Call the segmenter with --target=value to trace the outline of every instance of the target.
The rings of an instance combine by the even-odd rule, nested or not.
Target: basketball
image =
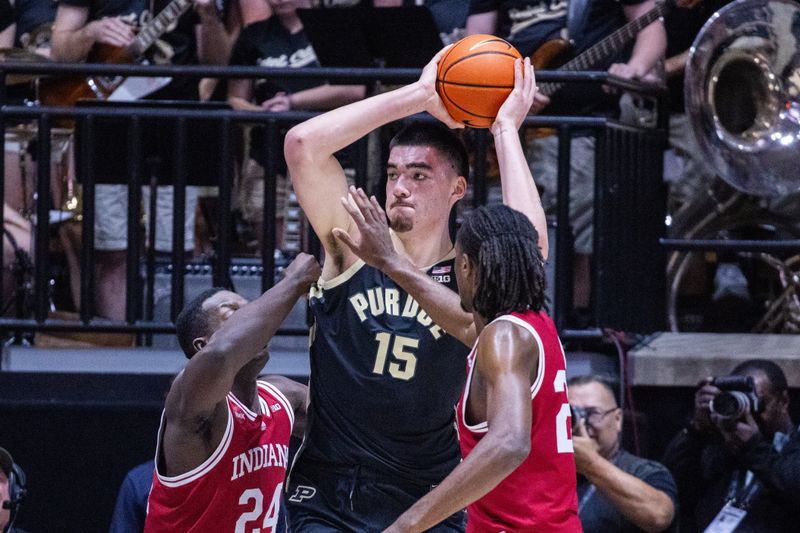
[[[498,37],[484,34],[477,34],[461,39],[445,54],[438,64],[436,89],[448,112],[453,119],[473,128],[487,128],[492,125],[499,109],[514,87],[514,64],[516,59],[521,57],[520,53],[508,42]]]

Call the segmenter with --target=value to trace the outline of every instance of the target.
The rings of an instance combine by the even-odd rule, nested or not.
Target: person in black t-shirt
[[[60,0],[53,28],[51,57],[57,61],[77,62],[86,60],[95,44],[103,44],[121,47],[129,46],[134,40],[137,29],[145,27],[148,22],[169,4],[169,0]],[[95,243],[97,263],[97,281],[96,302],[97,314],[103,317],[120,320],[125,316],[124,288],[126,284],[125,251],[127,247],[127,191],[125,186],[97,185],[96,190],[95,212],[101,215],[95,218]],[[221,0],[195,0],[193,8],[179,17],[174,28],[160,37],[163,42],[150,46],[155,60],[169,58],[173,64],[222,63],[227,61],[232,39],[223,19],[232,13]],[[156,220],[156,251],[172,252],[172,187],[158,187],[158,202]],[[198,100],[197,80],[180,77],[146,97],[154,99]],[[185,235],[186,250],[192,250],[194,242],[194,216],[197,199],[197,188],[188,187],[186,200]],[[113,176],[97,176],[100,181],[116,181]],[[147,194],[149,189],[144,189],[144,206],[148,205]]]
[[[669,184],[670,204],[676,216],[680,216],[677,207],[705,195],[702,189],[712,182],[715,171],[706,158],[702,155],[684,108],[684,74],[692,43],[706,21],[719,9],[728,4],[731,0],[706,0],[691,8],[678,6],[665,16],[665,25],[667,33],[667,46],[665,66],[670,111],[669,134],[670,149],[665,153],[664,179]],[[672,227],[680,227],[682,221],[676,220]]]
[[[52,22],[54,21],[58,4],[53,0],[14,0],[14,18],[16,22],[16,31],[14,39],[14,46],[34,49],[40,54],[49,56]]]
[[[296,12],[297,8],[310,7],[310,2],[303,0],[292,0],[286,1],[266,0],[272,10],[270,18],[252,23],[243,29],[234,47],[231,58],[231,65],[257,66],[272,68],[307,68],[320,66],[313,48],[304,33],[302,23]],[[366,95],[364,86],[331,85],[316,79],[287,78],[257,80],[247,79],[230,80],[228,88],[228,102],[236,110],[278,112],[295,109],[308,110],[327,110],[361,99]],[[263,213],[264,143],[263,128],[252,128],[250,136],[250,147],[242,168],[238,194],[243,215],[258,237],[259,244],[263,243],[262,226]],[[279,227],[282,222],[288,183],[284,177],[280,177],[278,200],[275,214]],[[279,231],[278,248],[283,245]]]
[[[676,506],[678,497],[676,485],[669,471],[662,464],[633,455],[621,447],[623,414],[617,403],[612,383],[603,376],[587,376],[572,377],[568,382],[569,400],[573,410],[573,430],[572,437],[576,468],[579,475],[577,488],[579,516],[585,533],[633,533],[641,531],[677,531]]]
[[[530,56],[548,40],[566,36],[568,0],[471,0],[470,13],[467,24],[467,35],[482,33],[497,35],[506,39],[524,56]],[[574,236],[574,306],[585,309],[590,303],[590,260],[593,249],[594,188],[594,138],[580,132],[571,142],[570,197],[570,220]],[[655,7],[655,0],[585,0],[586,20],[578,34],[567,36],[572,40],[574,53],[581,53],[629,21],[636,19]],[[567,84],[551,99],[537,92],[532,112],[538,112],[546,108],[546,113],[556,115],[590,115],[613,116],[619,112],[619,95],[605,92],[597,85]],[[645,28],[636,36],[631,48],[618,53],[593,69],[608,69],[609,73],[628,79],[640,79],[652,72],[663,58],[666,45],[665,29],[658,20]],[[558,141],[553,135],[528,141],[526,152],[533,173],[543,190],[542,199],[549,217],[556,216],[557,161]]]
[[[13,9],[8,0],[0,0],[0,48],[7,48],[12,46],[15,32],[15,21]]]

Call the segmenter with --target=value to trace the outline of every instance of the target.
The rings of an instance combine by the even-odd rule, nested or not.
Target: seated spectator
[[[741,415],[726,420],[721,414],[720,395],[726,387],[716,378],[704,378],[695,394],[694,415],[686,428],[672,439],[662,459],[674,476],[680,492],[681,532],[702,531],[715,522],[725,519],[738,521],[736,532],[766,532],[775,533],[797,531],[797,509],[800,504],[800,436],[790,416],[787,380],[781,368],[772,361],[755,359],[746,361],[735,368],[730,376],[751,377],[757,405],[748,399]],[[725,531],[735,530],[729,526]]]
[[[97,43],[126,48],[133,43],[137,32],[148,25],[138,23],[151,20],[169,5],[169,1],[139,2],[132,0],[105,2],[97,0],[60,0],[53,26],[51,58],[61,62],[80,62],[91,58],[91,52]],[[96,281],[95,303],[98,316],[122,321],[125,317],[126,267],[128,193],[126,185],[108,185],[116,180],[118,169],[111,170],[95,165],[99,185],[95,188],[95,212],[104,215],[95,217]],[[231,8],[231,2],[216,3],[211,0],[194,0],[192,9],[178,17],[173,27],[162,36],[163,44],[159,42],[149,48],[154,61],[182,65],[204,63],[215,64],[227,62],[231,39],[229,32],[233,30],[224,22],[237,11]],[[117,91],[127,86],[130,92],[125,99],[134,94],[151,99],[198,101],[199,93],[197,81],[186,77],[176,77],[167,83],[157,82],[146,90],[135,84],[123,83]],[[173,191],[171,186],[158,186],[157,192],[155,249],[161,252],[173,252],[172,219]],[[196,187],[187,187],[186,196],[187,211],[184,220],[184,247],[187,252],[194,248],[194,217],[198,191]],[[119,124],[107,123],[100,133],[111,137],[117,134]],[[60,96],[58,84],[48,90],[52,96],[47,103]],[[149,188],[143,188],[143,206],[149,206]],[[105,156],[112,149],[106,145]]]
[[[253,23],[243,29],[232,51],[231,65],[258,66],[277,68],[307,68],[320,66],[313,48],[303,31],[303,24],[295,10],[312,6],[310,0],[262,0],[271,10],[271,16]],[[228,103],[236,110],[278,112],[293,110],[327,110],[361,99],[365,96],[365,88],[361,86],[327,84],[316,80],[287,78],[279,80],[266,80],[238,79],[230,81],[228,87]],[[263,191],[264,170],[266,163],[264,156],[265,137],[262,128],[253,128],[250,135],[249,152],[242,167],[238,195],[243,216],[258,237],[259,245],[263,244],[262,225],[264,204]],[[275,215],[278,226],[283,219],[289,184],[284,176],[279,176],[278,198]],[[277,241],[280,249],[283,240],[279,237]]]
[[[144,529],[148,497],[152,484],[153,474],[155,469],[154,460],[149,460],[132,468],[126,475],[120,487],[113,514],[109,533],[141,533]]]
[[[6,449],[0,447],[0,530],[4,533],[25,533],[24,531],[14,526],[21,501],[24,499],[26,491],[26,483],[25,476],[21,468],[15,464],[11,455]]]
[[[621,448],[623,414],[617,403],[612,386],[608,380],[599,376],[580,376],[568,380],[569,399],[573,410],[573,446],[578,477],[579,514],[585,533],[639,532],[677,531],[676,511],[677,490],[670,472],[659,463],[638,457]]]
[[[11,47],[13,45],[15,32],[16,29],[13,9],[8,0],[0,0],[0,47],[5,48]]]
[[[547,43],[564,36],[568,30],[575,32],[569,36],[575,55],[583,53],[628,22],[636,19],[655,7],[655,0],[626,0],[620,1],[598,0],[583,3],[584,8],[568,21],[567,2],[539,0],[472,0],[466,30],[467,35],[482,33],[497,35],[509,41],[524,56],[532,56],[535,68],[554,68],[558,65],[541,65],[540,60],[548,61],[549,54],[535,54]],[[595,141],[590,131],[577,130],[571,142],[569,221],[574,234],[574,307],[587,309],[590,305],[591,261],[593,245]],[[600,58],[592,68],[596,70],[607,69],[610,74],[628,79],[641,79],[653,72],[664,55],[666,39],[663,23],[656,21],[639,32],[629,47],[604,57],[605,53],[597,54]],[[537,94],[532,111],[555,115],[616,116],[619,110],[619,94],[602,90],[598,85],[567,84],[552,95],[552,100],[541,90]],[[542,190],[542,202],[549,217],[556,217],[558,137],[554,135],[543,137],[529,139],[526,155],[538,185]]]
[[[715,12],[726,5],[731,0],[708,0],[692,6],[676,6],[664,18],[667,37],[667,45],[665,67],[667,82],[670,117],[669,126],[669,150],[665,157],[665,179],[670,185],[670,203],[672,208],[676,208],[685,203],[704,196],[704,188],[708,186],[715,172],[708,161],[703,157],[695,138],[695,134],[686,114],[684,104],[684,74],[691,45],[702,27]],[[673,225],[680,225],[681,221],[675,221]]]
[[[58,3],[51,0],[14,0],[14,17],[16,24],[16,31],[14,39],[14,46],[27,49],[49,57],[52,33],[52,24],[55,19]]]

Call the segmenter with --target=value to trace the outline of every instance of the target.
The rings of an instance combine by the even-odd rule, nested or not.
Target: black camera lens
[[[726,391],[720,393],[713,398],[710,405],[710,410],[725,419],[737,419],[744,415],[750,408],[750,401],[746,394],[739,391]]]
[[[581,419],[586,419],[587,413],[586,409],[581,407],[570,405],[572,424],[573,427],[577,427]]]

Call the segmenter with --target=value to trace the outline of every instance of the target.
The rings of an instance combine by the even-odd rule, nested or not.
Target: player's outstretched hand
[[[283,272],[284,279],[297,281],[302,293],[307,292],[311,285],[317,281],[321,274],[321,268],[319,263],[314,256],[304,253],[300,253],[295,258],[286,268]]]
[[[499,110],[494,122],[490,129],[494,135],[505,129],[512,129],[517,132],[533,105],[537,87],[534,72],[528,57],[523,60],[519,59],[515,60],[515,86]]]
[[[446,110],[436,89],[436,83],[438,67],[438,63],[452,46],[452,44],[445,47],[436,54],[428,64],[424,67],[418,83],[424,92],[427,98],[425,105],[425,111],[441,121],[451,129],[460,129],[466,127],[462,123],[455,121]]]
[[[341,199],[343,205],[354,221],[361,237],[356,241],[344,230],[340,228],[333,228],[333,234],[367,264],[380,270],[397,256],[391,237],[385,213],[374,196],[368,198],[364,191],[351,186],[349,195],[352,200],[352,204],[346,197]]]

